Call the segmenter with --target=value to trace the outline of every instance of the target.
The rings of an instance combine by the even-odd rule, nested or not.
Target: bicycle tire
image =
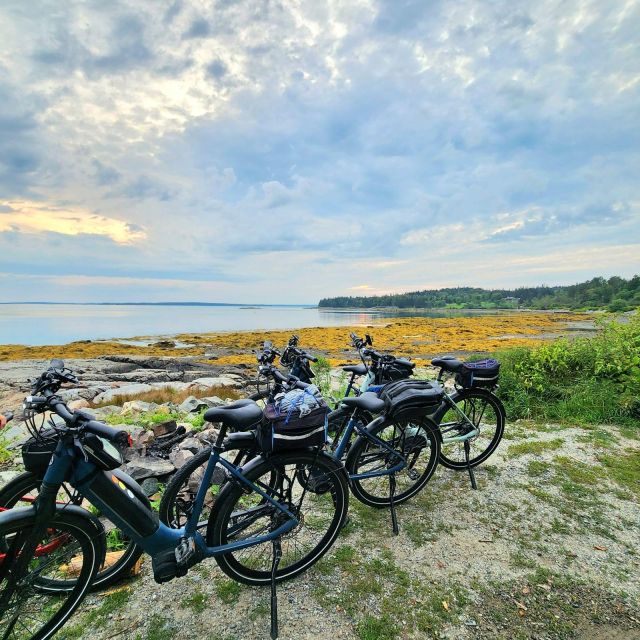
[[[137,545],[134,541],[125,537],[125,546],[121,555],[109,566],[104,565],[100,567],[92,583],[91,590],[99,590],[110,586],[128,576],[143,552],[142,548]],[[34,474],[27,471],[14,478],[0,490],[0,506],[8,509],[18,506],[22,501],[30,505],[34,500],[23,500],[39,490],[41,478]],[[109,543],[105,535],[105,546],[109,553]],[[106,520],[98,516],[105,526]],[[112,524],[112,530],[116,530],[116,526]],[[71,497],[71,493],[66,491],[67,496]],[[81,500],[71,504],[80,504]]]
[[[447,433],[464,433],[470,426],[451,408],[445,403],[436,411],[432,417],[440,429],[443,436],[440,455],[440,462],[444,467],[454,470],[464,470],[469,467],[475,467],[487,460],[497,447],[503,436],[506,419],[506,413],[503,405],[499,398],[489,390],[478,388],[469,388],[458,391],[450,397],[462,410],[476,427],[480,426],[480,435],[469,440],[471,450],[469,459],[469,463],[466,462],[463,443],[448,443],[444,441]]]
[[[159,520],[171,528],[180,528],[184,526],[191,513],[191,508],[211,454],[211,447],[200,451],[184,463],[175,473],[165,488],[159,506]],[[210,512],[217,496],[222,489],[223,483],[212,482],[212,490],[213,500],[205,500],[198,527],[204,529],[207,525]],[[230,450],[239,452],[235,455],[234,463],[238,466],[257,455],[257,448]],[[221,473],[225,474],[224,483],[227,479],[225,470],[220,468]],[[213,480],[217,479],[214,474]]]
[[[428,418],[416,421],[405,421],[383,422],[370,428],[368,433],[388,443],[393,443],[393,448],[403,455],[408,461],[409,465],[395,474],[397,491],[394,495],[394,504],[400,504],[411,498],[423,488],[432,476],[438,464],[440,447],[440,441],[435,426]],[[400,460],[390,452],[361,435],[353,444],[345,465],[350,476],[369,471],[379,470],[395,466]],[[358,479],[351,477],[350,484],[352,494],[363,504],[376,508],[389,507],[391,502],[388,489],[390,476]],[[421,470],[416,469],[419,457]],[[417,472],[417,477],[411,478]],[[420,455],[427,451],[425,456]]]
[[[27,572],[22,574],[17,584],[12,578],[11,570],[20,559],[22,550],[33,544],[29,539],[35,523],[35,513],[33,509],[0,515],[0,543],[5,551],[0,571],[0,639],[5,640],[46,640],[54,635],[64,624],[80,604],[90,588],[92,580],[102,559],[100,547],[102,540],[96,538],[96,528],[89,517],[73,513],[68,509],[59,509],[47,525],[46,540],[58,535],[58,539],[64,537],[65,542],[50,552],[38,555],[34,552],[29,558]],[[55,569],[57,562],[62,575],[68,573],[72,560],[77,574],[70,580],[44,577]],[[45,620],[38,621],[36,609],[48,595],[52,597],[51,604],[42,607]],[[56,611],[51,608],[60,603]],[[24,615],[25,610],[29,610],[29,616]]]
[[[317,562],[333,544],[344,522],[348,508],[349,492],[343,466],[325,453],[312,450],[298,450],[254,459],[245,468],[245,477],[270,495],[283,502],[298,515],[300,522],[293,530],[281,538],[282,557],[275,576],[278,582],[295,577]],[[269,530],[283,518],[282,514],[255,492],[247,494],[245,487],[236,481],[228,483],[216,502],[207,531],[207,545],[218,546],[242,539],[242,535],[257,522],[260,527],[259,517],[264,517],[262,528],[244,538]],[[250,585],[267,585],[271,579],[271,543],[267,542],[241,550],[216,556],[216,560],[223,572],[236,581]],[[286,498],[278,482],[273,481],[273,471],[284,486],[285,477],[290,487],[290,498]],[[298,486],[300,504],[296,505],[293,496],[296,481]],[[309,489],[308,475],[313,475],[316,483],[314,489]],[[308,495],[309,499],[303,512],[302,503]],[[318,478],[327,484],[319,489]],[[265,483],[260,481],[261,477],[269,478]]]

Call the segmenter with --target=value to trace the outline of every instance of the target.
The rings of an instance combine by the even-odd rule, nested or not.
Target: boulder
[[[194,437],[189,437],[179,443],[178,448],[180,450],[187,450],[194,454],[198,452],[202,447],[202,446],[198,439]]]
[[[178,410],[182,413],[196,413],[200,411],[200,409],[207,408],[211,407],[206,401],[197,399],[195,396],[189,396],[179,405]]]
[[[122,406],[121,414],[134,413],[145,413],[155,411],[158,406],[154,403],[145,402],[140,400],[126,401]]]
[[[155,440],[155,434],[151,431],[142,430],[138,435],[134,443],[134,447],[137,449],[141,449],[146,448],[152,444]]]
[[[194,455],[191,451],[185,449],[173,450],[169,455],[169,460],[177,470],[181,467]]]
[[[177,424],[175,420],[170,420],[164,422],[152,425],[151,429],[153,433],[156,438],[172,433],[177,430]]]
[[[159,490],[159,483],[157,479],[152,477],[150,477],[143,480],[140,484],[142,490],[147,497],[150,497],[156,494]]]
[[[202,398],[200,398],[200,402],[207,403],[208,408],[217,407],[226,404],[225,400],[222,399],[217,396],[209,396]]]
[[[238,375],[228,375],[227,376],[205,377],[195,379],[191,383],[192,388],[198,386],[204,388],[217,387],[215,386],[237,388],[242,387],[242,382]]]
[[[93,411],[96,416],[105,417],[110,415],[119,414],[121,413],[121,407],[116,405],[106,405],[108,406],[101,407],[94,410]]]
[[[93,400],[94,404],[97,404],[111,401],[118,396],[127,395],[134,395],[150,391],[154,388],[149,384],[137,383],[139,384],[129,384],[116,388],[108,390],[95,396]]]
[[[68,402],[68,406],[70,410],[81,409],[86,409],[90,407],[89,402],[83,398],[79,398]]]
[[[125,464],[124,469],[130,476],[136,480],[141,480],[150,477],[160,477],[165,476],[174,472],[174,466],[170,461],[148,456],[143,457],[138,455]]]

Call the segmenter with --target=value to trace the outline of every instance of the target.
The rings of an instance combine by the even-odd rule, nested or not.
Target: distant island
[[[566,286],[552,286],[520,287],[512,290],[504,289],[489,289],[466,287],[446,288],[376,296],[345,296],[321,299],[318,306],[326,308],[375,308],[428,309],[442,308],[461,309],[508,309],[521,308],[546,310],[557,309],[583,310],[590,309],[604,309],[617,312],[628,311],[640,307],[640,276],[636,275],[628,280],[615,276],[608,279],[599,277],[577,284]]]

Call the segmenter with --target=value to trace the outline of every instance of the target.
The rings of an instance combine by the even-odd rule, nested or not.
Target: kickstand
[[[465,439],[464,444],[465,458],[472,488],[472,489],[476,490],[477,488],[474,471],[470,464],[470,448],[469,441]]]
[[[396,485],[395,474],[389,475],[390,493],[390,507],[392,522],[392,526],[394,535],[398,535],[399,531],[396,512],[395,504],[394,500]]]
[[[276,574],[278,566],[282,556],[281,543],[279,538],[272,540],[273,557],[271,575],[271,639],[274,640],[278,637],[278,617],[277,602],[276,579]]]

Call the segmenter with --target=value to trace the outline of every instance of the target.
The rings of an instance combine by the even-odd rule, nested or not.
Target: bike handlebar
[[[89,432],[113,442],[127,446],[130,445],[130,435],[127,431],[114,428],[95,420],[91,420],[83,425],[84,429]]]

